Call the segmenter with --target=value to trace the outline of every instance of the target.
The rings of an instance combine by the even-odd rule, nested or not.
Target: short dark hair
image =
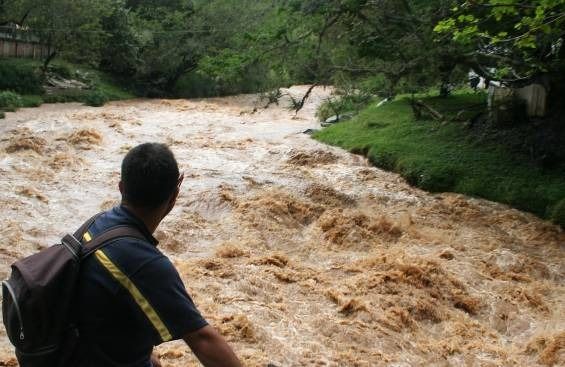
[[[133,148],[129,151],[122,162],[121,171],[121,177],[123,188],[122,199],[128,203],[134,205],[149,209],[155,209],[167,201],[175,191],[179,177],[179,170],[177,162],[172,152],[165,144],[155,143],[144,143]]]

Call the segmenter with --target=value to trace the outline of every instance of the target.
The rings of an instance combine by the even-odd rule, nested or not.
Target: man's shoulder
[[[132,274],[149,269],[155,270],[155,268],[167,271],[173,266],[166,256],[153,245],[147,241],[128,237],[129,238],[120,238],[113,241],[100,250],[127,274]]]

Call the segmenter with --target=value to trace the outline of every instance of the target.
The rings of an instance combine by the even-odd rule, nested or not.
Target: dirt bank
[[[99,109],[70,104],[52,105],[10,113],[0,126],[0,214],[4,225],[0,230],[0,276],[6,277],[11,262],[57,240],[64,233],[74,230],[85,218],[100,209],[111,207],[119,198],[117,189],[120,159],[129,148],[144,141],[160,141],[170,144],[187,176],[176,208],[157,232],[162,250],[174,260],[191,294],[207,318],[226,335],[249,366],[382,366],[547,366],[565,364],[565,233],[531,215],[496,204],[452,194],[432,195],[410,187],[396,175],[368,166],[362,158],[317,143],[300,131],[318,126],[313,117],[315,108],[330,91],[318,87],[304,110],[297,116],[278,106],[252,113],[258,101],[254,95],[202,100],[143,100],[112,103]],[[166,367],[198,365],[182,343],[174,342],[158,348]],[[3,331],[0,335],[0,366],[14,366],[11,348]],[[290,93],[303,94],[307,87],[293,87]]]

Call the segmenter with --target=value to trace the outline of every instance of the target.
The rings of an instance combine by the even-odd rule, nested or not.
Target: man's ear
[[[169,200],[165,214],[165,216],[174,208],[175,204],[180,192],[180,188],[178,186],[175,191]]]

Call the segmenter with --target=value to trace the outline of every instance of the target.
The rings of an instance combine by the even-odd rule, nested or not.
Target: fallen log
[[[440,113],[436,110],[422,101],[421,100],[417,100],[412,102],[412,107],[415,115],[418,120],[422,115],[422,111],[426,112],[430,115],[436,120],[441,121],[445,120],[445,117]]]

